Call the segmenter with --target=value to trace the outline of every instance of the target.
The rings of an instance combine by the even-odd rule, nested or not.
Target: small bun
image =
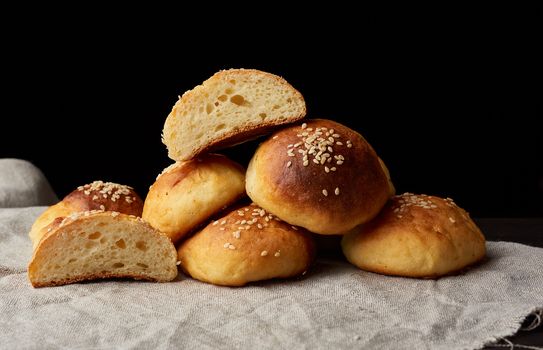
[[[63,202],[77,212],[95,210],[114,211],[130,215],[141,217],[143,208],[143,202],[139,195],[134,191],[132,187],[111,182],[96,181],[79,187],[64,198]]]
[[[438,197],[406,193],[392,198],[376,219],[355,229],[343,237],[342,244],[343,252],[348,260],[361,269],[382,274],[426,278],[433,278],[457,272],[481,260],[485,254],[485,238],[479,229],[464,210],[459,207],[450,199],[443,199]]]
[[[42,287],[69,284],[81,281],[115,277],[139,279],[162,282],[171,281],[177,276],[176,255],[175,248],[169,239],[146,223],[141,218],[112,211],[106,212],[99,210],[72,213],[64,218],[57,218],[49,225],[49,229],[34,251],[28,270],[29,279],[34,287]]]
[[[386,168],[373,149],[360,134],[338,123],[329,120],[315,119],[302,124],[288,127],[276,133],[259,147],[252,159],[247,170],[246,189],[249,196],[254,202],[288,222],[320,234],[341,234],[375,217],[394,191],[388,179]]]
[[[242,207],[211,223],[202,230],[184,242],[178,250],[178,257],[185,272],[194,278],[204,282],[228,286],[241,286],[247,283],[275,278],[287,278],[302,274],[308,269],[314,257],[315,251],[314,244],[310,237],[309,233],[302,228],[295,227],[280,220],[276,217],[257,206],[253,204],[246,207]]]
[[[270,131],[278,126],[296,121],[304,117],[306,113],[306,106],[302,95],[282,78],[272,74],[252,69],[231,69],[218,72],[200,85],[185,93],[179,99],[166,119],[163,132],[163,143],[167,146],[169,158],[179,161],[187,160],[204,153],[247,141]]]
[[[52,229],[49,225],[57,218],[63,218],[75,212],[82,212],[95,210],[108,211],[114,211],[128,215],[141,216],[143,207],[143,202],[139,196],[132,188],[128,186],[110,182],[95,181],[91,183],[81,186],[66,196],[63,200],[47,209],[37,218],[32,227],[29,236],[35,248],[44,235]]]
[[[221,155],[215,154],[209,154],[184,162],[178,162],[165,169],[150,188],[144,204],[143,218],[153,226],[169,236],[174,243],[179,241],[186,235],[210,217],[245,195],[244,183],[245,179],[244,169],[238,164]]]

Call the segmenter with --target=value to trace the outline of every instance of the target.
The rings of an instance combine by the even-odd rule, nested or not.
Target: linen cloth
[[[263,349],[274,348],[319,349],[474,349],[499,338],[514,334],[527,314],[543,308],[543,249],[508,242],[487,242],[487,261],[461,275],[432,280],[422,280],[383,276],[361,271],[339,258],[335,260],[318,260],[310,271],[302,279],[262,282],[239,288],[220,287],[199,282],[182,275],[176,281],[161,284],[146,282],[117,280],[83,283],[57,287],[33,289],[27,279],[26,268],[32,254],[32,246],[27,234],[33,222],[46,207],[0,208],[0,349],[179,349]],[[10,183],[0,177],[0,187]]]

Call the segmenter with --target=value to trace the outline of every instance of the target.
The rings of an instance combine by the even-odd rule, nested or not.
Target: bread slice
[[[302,95],[281,77],[268,73],[251,69],[232,69],[218,72],[202,84],[187,92],[178,100],[166,120],[163,132],[163,143],[167,146],[169,157],[177,161],[188,160],[203,152],[215,150],[243,142],[265,133],[279,125],[294,122],[304,117],[306,113],[305,102]]]
[[[175,248],[169,238],[154,229],[140,218],[115,212],[93,211],[75,213],[61,220],[57,219],[48,227],[52,229],[43,237],[35,250],[27,272],[31,283],[35,287],[40,287],[69,284],[80,281],[104,278],[123,277],[161,282],[172,281],[177,275],[177,256]]]

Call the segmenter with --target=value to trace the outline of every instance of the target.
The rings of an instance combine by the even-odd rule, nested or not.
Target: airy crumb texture
[[[351,263],[364,270],[389,275],[425,278],[434,278],[455,273],[481,260],[485,255],[485,238],[479,229],[464,210],[457,206],[451,198],[444,199],[433,196],[405,193],[391,199],[379,215],[372,221],[355,229],[343,237],[342,246],[345,256]]]
[[[170,158],[180,161],[190,159],[203,152],[217,149],[246,141],[268,131],[275,126],[293,122],[303,118],[306,113],[305,102],[301,94],[282,78],[272,74],[252,69],[232,69],[218,72],[202,84],[187,92],[178,100],[166,120],[163,132],[163,142],[167,147]]]
[[[42,287],[68,284],[80,281],[106,278],[121,277],[162,282],[171,281],[177,276],[176,251],[169,238],[154,229],[140,218],[115,212],[92,211],[73,214],[56,223],[51,231],[44,236],[35,250],[28,269],[29,280],[34,287]]]

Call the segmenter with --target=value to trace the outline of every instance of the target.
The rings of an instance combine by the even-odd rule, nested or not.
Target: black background
[[[158,173],[171,162],[160,139],[164,121],[179,95],[199,84],[220,69],[241,67],[262,69],[284,77],[305,96],[309,116],[335,119],[361,132],[388,165],[397,190],[452,197],[476,217],[520,217],[543,216],[543,149],[541,133],[541,59],[536,48],[542,43],[528,36],[536,27],[533,17],[511,24],[505,10],[497,19],[487,14],[493,25],[466,29],[466,18],[447,17],[443,26],[440,18],[422,24],[418,19],[389,28],[390,21],[371,20],[369,34],[361,28],[348,28],[350,36],[303,28],[296,34],[283,35],[261,36],[260,45],[249,47],[251,40],[237,36],[234,30],[205,37],[205,53],[186,41],[193,36],[180,31],[177,37],[165,39],[159,35],[143,35],[145,31],[128,28],[103,34],[93,30],[79,33],[76,40],[66,27],[55,28],[46,26],[26,36],[5,36],[2,74],[3,98],[0,157],[18,157],[30,160],[42,169],[59,195],[63,196],[79,185],[100,179],[133,185],[143,197]],[[245,165],[257,145],[258,141],[224,151]],[[216,37],[231,39],[229,48],[222,48]],[[248,53],[240,60],[231,53]]]

